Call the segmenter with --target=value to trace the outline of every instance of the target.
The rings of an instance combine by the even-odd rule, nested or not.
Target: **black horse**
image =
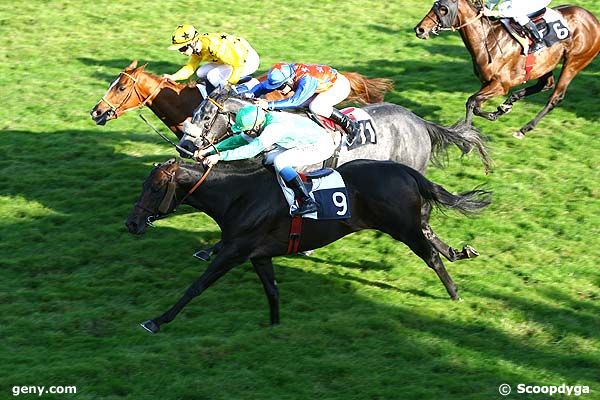
[[[207,173],[200,164],[179,163],[174,159],[155,167],[144,183],[142,194],[127,219],[126,225],[131,233],[143,234],[148,222],[169,214],[182,202],[208,214],[216,221],[222,232],[223,247],[202,275],[187,290],[182,298],[164,314],[141,324],[149,332],[156,333],[162,324],[172,321],[184,306],[232,268],[250,259],[264,287],[270,308],[270,321],[272,325],[279,323],[279,298],[271,258],[287,254],[291,219],[288,213],[289,208],[273,175],[257,159],[228,163],[220,163]],[[354,232],[366,229],[377,229],[404,243],[430,267],[435,271],[452,299],[458,299],[456,286],[447,272],[439,255],[440,248],[437,237],[428,239],[423,232],[421,213],[423,202],[468,213],[483,209],[490,203],[490,192],[475,189],[460,195],[452,195],[441,186],[431,182],[410,167],[389,161],[355,160],[337,168],[347,186],[352,218],[344,220],[324,221],[304,220],[298,251],[304,251],[324,246]],[[203,176],[205,181],[198,185]]]

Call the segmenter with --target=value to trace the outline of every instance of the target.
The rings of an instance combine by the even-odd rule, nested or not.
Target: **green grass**
[[[548,116],[523,142],[510,135],[544,106],[546,94],[518,103],[512,113],[496,123],[476,119],[476,123],[489,138],[496,171],[486,177],[474,156],[461,160],[453,149],[447,169],[429,169],[428,177],[457,192],[485,183],[494,193],[494,204],[478,218],[436,213],[431,223],[440,236],[457,248],[469,242],[483,254],[478,259],[446,265],[464,300],[451,303],[436,275],[403,245],[373,231],[353,235],[316,252],[312,257],[275,259],[281,298],[282,325],[273,331],[268,328],[268,309],[261,285],[248,263],[236,268],[188,306],[177,320],[152,337],[136,324],[166,310],[206,266],[189,256],[195,249],[219,239],[218,227],[206,216],[185,208],[140,238],[127,234],[123,223],[153,163],[172,157],[173,152],[132,113],[97,128],[87,114],[122,68],[137,58],[156,74],[173,73],[186,59],[166,49],[174,26],[188,21],[207,31],[225,31],[245,36],[262,55],[261,71],[278,60],[328,63],[338,68],[395,79],[396,90],[386,98],[431,120],[449,125],[463,116],[465,99],[478,88],[467,53],[457,34],[446,34],[427,42],[417,40],[411,30],[429,8],[429,2],[413,0],[390,2],[337,1],[207,2],[62,1],[0,2],[0,255],[0,398],[11,398],[12,385],[77,385],[78,394],[42,398],[111,399],[496,399],[499,384],[590,385],[593,392],[584,399],[600,399],[600,214],[598,122],[600,118],[600,63],[598,59],[574,80],[562,105]],[[572,1],[600,14],[600,1]],[[510,395],[514,398],[544,399],[548,396]]]

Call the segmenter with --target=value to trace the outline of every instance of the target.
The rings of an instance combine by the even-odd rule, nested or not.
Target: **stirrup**
[[[298,216],[307,214],[312,213],[318,211],[318,207],[316,203],[317,202],[311,201],[313,202],[306,202],[302,204],[302,206],[291,212],[291,216]]]

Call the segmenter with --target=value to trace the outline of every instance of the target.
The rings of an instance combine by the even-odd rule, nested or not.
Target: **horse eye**
[[[119,90],[122,91],[123,91],[127,88],[123,85],[121,85],[120,87],[119,85]]]
[[[440,6],[440,13],[444,16],[448,14],[448,8],[446,6],[442,6],[441,8]]]

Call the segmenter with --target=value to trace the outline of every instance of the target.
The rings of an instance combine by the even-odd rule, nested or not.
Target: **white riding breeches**
[[[330,117],[333,111],[333,106],[343,101],[349,96],[351,89],[350,82],[345,76],[338,72],[337,78],[332,87],[326,91],[316,95],[309,105],[309,109],[316,114],[328,118]]]
[[[313,144],[301,147],[297,147],[290,149],[279,147],[267,153],[265,161],[266,164],[272,164],[278,174],[284,167],[293,167],[295,168],[320,163],[326,160],[332,156],[336,147],[332,138],[328,135],[324,135],[319,141]]]
[[[222,87],[229,82],[228,81],[231,76],[233,69],[232,65],[213,63],[206,63],[197,69],[196,73],[199,78],[206,78],[214,87]],[[252,75],[258,68],[260,64],[260,59],[255,50],[250,49],[246,59],[246,62],[242,70],[242,76]]]
[[[530,21],[529,15],[530,15],[548,6],[551,2],[551,0],[529,0],[525,1],[521,0],[507,0],[499,3],[498,10],[504,18],[513,18],[518,23],[523,26]]]

